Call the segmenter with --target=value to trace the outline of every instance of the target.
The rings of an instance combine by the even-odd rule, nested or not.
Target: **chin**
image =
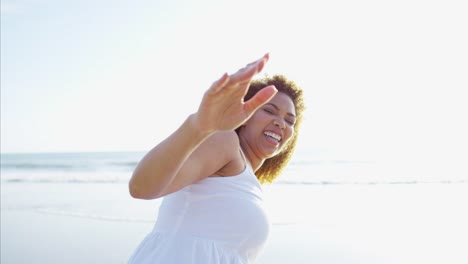
[[[273,148],[264,148],[262,152],[264,158],[267,159],[274,157],[283,152],[284,148],[284,145],[282,144],[277,147]]]
[[[278,156],[276,155],[282,154],[285,148],[285,145],[281,145],[272,155],[271,157]]]
[[[267,154],[267,158],[271,158],[276,156],[282,152],[282,149],[278,149],[273,152]]]

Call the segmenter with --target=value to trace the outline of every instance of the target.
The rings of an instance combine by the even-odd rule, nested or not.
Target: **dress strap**
[[[250,163],[247,159],[241,147],[239,149],[242,156],[244,160],[246,168],[247,166],[251,167]]]

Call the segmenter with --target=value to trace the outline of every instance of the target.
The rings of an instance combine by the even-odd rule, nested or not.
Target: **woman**
[[[231,75],[225,74],[206,91],[197,112],[189,116],[175,132],[150,151],[139,163],[129,183],[129,189],[132,196],[141,199],[153,199],[164,197],[154,229],[139,246],[130,258],[129,263],[201,263],[205,264],[220,263],[252,263],[263,247],[269,231],[269,222],[262,208],[262,190],[261,183],[273,181],[288,162],[295,146],[299,124],[302,118],[303,106],[302,91],[293,83],[280,76],[252,81],[253,76],[260,72],[269,58],[268,54]]]

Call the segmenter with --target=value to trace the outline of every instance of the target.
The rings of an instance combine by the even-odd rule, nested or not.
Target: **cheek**
[[[291,139],[293,138],[294,134],[294,129],[291,127],[287,128],[285,131],[285,135],[284,133],[286,141],[284,142],[286,143]]]
[[[270,123],[271,121],[271,117],[265,113],[262,112],[258,112],[254,114],[245,124],[249,126],[254,126],[260,129],[261,129],[267,125],[269,121]]]

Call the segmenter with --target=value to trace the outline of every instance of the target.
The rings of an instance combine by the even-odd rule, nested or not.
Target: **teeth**
[[[281,136],[275,133],[271,132],[267,132],[269,131],[263,133],[265,134],[265,135],[270,137],[278,141],[280,141],[281,140]]]

